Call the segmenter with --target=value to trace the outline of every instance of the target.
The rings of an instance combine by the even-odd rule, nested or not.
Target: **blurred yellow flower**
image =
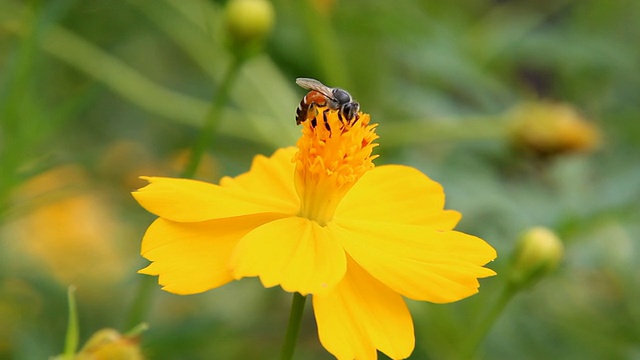
[[[567,104],[544,102],[534,102],[519,105],[510,112],[511,121],[511,134],[512,142],[518,146],[529,150],[540,155],[552,155],[581,152],[589,152],[595,149],[600,145],[601,135],[599,129],[592,123],[581,117],[574,107]]]
[[[318,108],[316,118],[303,122],[303,134],[295,148],[279,149],[272,157],[256,156],[249,172],[233,178],[226,177],[217,185],[192,180],[152,177],[145,178],[151,183],[133,194],[141,205],[159,217],[147,230],[142,243],[142,255],[153,262],[140,273],[158,276],[164,290],[178,294],[193,294],[215,288],[239,278],[258,276],[265,287],[280,285],[286,291],[313,295],[313,304],[320,340],[324,347],[339,359],[376,359],[376,349],[393,358],[407,358],[415,346],[412,319],[402,296],[412,299],[441,303],[456,301],[476,293],[479,286],[478,278],[495,275],[493,271],[482,266],[496,257],[496,251],[482,239],[452,230],[462,216],[457,212],[444,209],[444,194],[441,186],[414,168],[396,165],[374,167],[372,152],[377,136],[368,114],[359,113],[359,120],[344,124],[336,111]]]
[[[96,296],[101,297],[100,293],[106,291],[105,283],[113,284],[125,274],[127,260],[123,253],[117,240],[122,238],[125,231],[111,210],[111,205],[104,195],[97,191],[81,168],[73,165],[69,165],[56,168],[38,175],[23,184],[13,195],[12,200],[17,213],[22,212],[3,227],[2,235],[10,239],[9,248],[19,260],[10,262],[12,267],[39,267],[51,274],[53,278],[65,285],[74,284],[85,289],[86,295],[97,291]]]
[[[99,331],[94,334],[76,356],[75,360],[139,360],[143,359],[140,349],[139,342],[139,338],[136,336],[131,337],[122,335],[114,329],[107,328]]]
[[[52,360],[143,360],[144,358],[141,351],[139,335],[122,335],[117,330],[106,328],[95,332],[79,352],[72,356],[59,355],[50,359]]]

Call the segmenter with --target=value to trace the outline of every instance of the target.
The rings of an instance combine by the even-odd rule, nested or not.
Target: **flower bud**
[[[526,149],[541,156],[593,151],[600,143],[600,130],[593,124],[583,119],[571,105],[541,102],[520,105],[510,112],[511,128],[511,140],[517,147]]]
[[[225,20],[226,28],[230,37],[232,48],[236,51],[246,51],[259,46],[270,32],[273,26],[275,15],[274,10],[271,4],[268,0],[231,0],[227,5],[225,12]]]
[[[559,264],[563,256],[564,248],[562,243],[555,233],[544,227],[533,227],[527,231],[520,237],[512,258],[511,268],[509,279],[512,285],[520,287],[531,285],[554,270]]]
[[[75,360],[141,360],[143,358],[140,349],[138,336],[129,336],[121,335],[117,330],[106,328],[95,333],[87,342],[80,352],[76,355]]]

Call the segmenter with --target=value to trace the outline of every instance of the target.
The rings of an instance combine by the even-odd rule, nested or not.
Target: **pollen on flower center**
[[[296,163],[295,180],[296,189],[301,201],[300,216],[314,220],[323,225],[330,221],[337,206],[346,193],[360,178],[367,171],[373,169],[374,165],[372,161],[378,155],[372,155],[372,149],[378,145],[372,142],[379,137],[375,132],[376,124],[371,124],[369,115],[360,112],[357,117],[347,122],[337,110],[331,110],[325,107],[316,107],[315,117],[309,117],[303,124],[302,135],[297,144],[299,150],[294,159]]]

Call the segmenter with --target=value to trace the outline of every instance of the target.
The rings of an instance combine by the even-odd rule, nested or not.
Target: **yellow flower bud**
[[[539,155],[556,155],[565,153],[586,152],[592,151],[600,144],[600,130],[593,124],[583,119],[571,105],[541,102],[520,105],[510,112],[511,123],[511,134],[512,142],[517,146],[531,151]]]
[[[226,27],[234,48],[242,49],[259,45],[262,41],[270,32],[273,26],[275,15],[274,9],[268,0],[231,0],[226,7],[225,16]]]
[[[525,232],[521,237],[512,258],[512,264],[509,278],[511,283],[516,286],[524,286],[532,284],[554,270],[559,264],[563,256],[564,248],[562,243],[555,233],[544,227],[533,227]]]
[[[76,355],[75,360],[142,360],[143,358],[140,349],[138,336],[131,337],[122,335],[117,331],[113,329],[105,328],[95,333],[87,342],[80,352]]]

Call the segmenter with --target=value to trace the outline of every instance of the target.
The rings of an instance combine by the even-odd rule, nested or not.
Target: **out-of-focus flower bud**
[[[511,284],[517,287],[522,287],[531,285],[557,268],[563,257],[564,247],[561,241],[554,232],[544,227],[533,227],[525,232],[520,238],[516,248],[512,257],[511,270],[509,276],[509,280]]]
[[[600,142],[600,131],[594,124],[587,121],[570,105],[544,102],[521,104],[509,113],[509,117],[512,121],[511,128],[511,140],[517,147],[525,149],[542,156],[557,155],[567,153],[589,152],[597,148]]]
[[[90,338],[80,352],[76,356],[73,360],[139,360],[143,359],[140,349],[138,336],[126,336],[113,329],[106,328],[98,331]]]
[[[275,13],[271,3],[267,0],[231,0],[227,5],[225,12],[225,24],[230,38],[232,50],[241,52],[254,51],[260,47],[265,38],[269,35],[273,26],[275,18]]]

